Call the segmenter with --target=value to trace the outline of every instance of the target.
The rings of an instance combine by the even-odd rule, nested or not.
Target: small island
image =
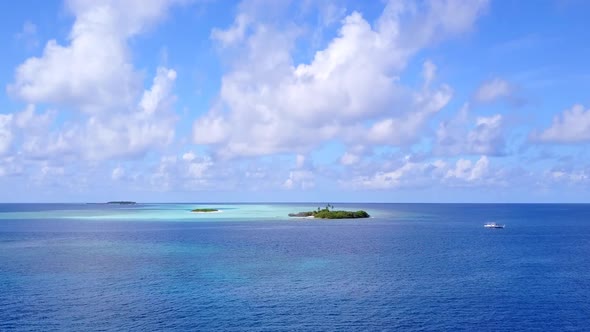
[[[334,207],[332,205],[328,204],[324,209],[317,208],[319,209],[312,211],[301,212],[295,213],[290,213],[289,217],[309,218],[330,219],[348,219],[365,218],[369,218],[370,216],[367,212],[362,210],[356,211],[334,210]]]
[[[208,208],[199,208],[191,210],[191,212],[196,213],[206,213],[219,212],[219,210],[218,209]]]
[[[110,204],[127,205],[132,205],[137,204],[136,202],[132,201],[110,201],[105,204]]]

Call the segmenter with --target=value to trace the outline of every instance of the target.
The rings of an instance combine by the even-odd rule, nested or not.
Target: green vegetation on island
[[[112,204],[127,205],[131,205],[136,204],[136,202],[130,201],[110,201],[105,204]]]
[[[218,212],[219,211],[218,209],[208,208],[199,208],[191,210],[191,212],[202,213]]]
[[[343,219],[364,218],[368,218],[371,216],[367,212],[362,210],[356,211],[333,210],[335,211],[322,211],[314,213],[314,218],[329,219]]]
[[[310,217],[322,219],[346,219],[365,218],[369,218],[370,216],[367,212],[362,210],[356,211],[334,210],[334,207],[329,204],[323,209],[319,208],[319,206],[317,210],[289,214],[290,217],[303,217],[308,218]]]

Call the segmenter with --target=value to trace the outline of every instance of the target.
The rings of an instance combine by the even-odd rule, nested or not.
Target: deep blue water
[[[307,330],[338,331],[346,330],[465,331],[590,331],[590,205],[412,204],[361,204],[376,218],[349,221],[289,220],[203,220],[197,221],[85,220],[58,218],[1,218],[2,213],[97,208],[80,205],[22,205],[0,204],[0,331],[99,330],[249,330],[256,331]],[[481,226],[487,221],[506,223],[507,229],[486,229]],[[110,210],[126,207],[103,207]]]

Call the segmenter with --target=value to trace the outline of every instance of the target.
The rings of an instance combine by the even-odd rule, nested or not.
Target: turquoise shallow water
[[[0,212],[0,220],[5,219],[65,219],[88,220],[115,220],[146,221],[189,221],[194,222],[215,220],[237,221],[284,220],[288,219],[288,213],[313,210],[326,205],[310,204],[193,204],[178,204],[147,204],[125,205],[95,204],[38,204],[34,210],[29,210],[26,204],[20,205],[22,209],[15,208],[11,211]],[[190,211],[197,208],[215,208],[220,212],[206,213],[194,213]],[[375,208],[372,212],[375,217],[388,212],[384,209]],[[347,204],[346,209],[362,209],[362,205]]]
[[[290,331],[294,330],[333,331],[349,330],[460,331],[585,331],[590,324],[590,260],[590,205],[511,205],[343,204],[336,207],[367,209],[374,219],[335,221],[288,219],[285,214],[318,204],[218,204],[224,212],[213,215],[197,215],[186,212],[192,208],[212,206],[195,204],[152,204],[135,206],[0,204],[0,331],[210,330]],[[494,221],[507,224],[504,230],[483,229],[483,222]]]

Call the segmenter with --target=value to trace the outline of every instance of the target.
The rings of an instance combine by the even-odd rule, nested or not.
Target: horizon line
[[[522,204],[530,204],[541,205],[558,204],[579,205],[590,204],[590,202],[508,202],[397,202],[375,201],[371,202],[353,201],[328,202],[328,201],[275,201],[229,201],[225,202],[217,201],[212,201],[208,202],[204,201],[200,202],[180,201],[159,202],[155,201],[128,201],[134,203],[128,205],[141,204],[218,204],[296,204],[366,204],[433,204],[431,205],[440,204],[440,205],[447,204]],[[65,201],[61,202],[41,202],[43,201],[36,202],[30,201],[32,202],[0,202],[0,204],[86,204],[90,205],[95,204],[100,205],[102,204],[117,205],[117,203],[108,204],[111,201],[99,202],[69,202]]]

